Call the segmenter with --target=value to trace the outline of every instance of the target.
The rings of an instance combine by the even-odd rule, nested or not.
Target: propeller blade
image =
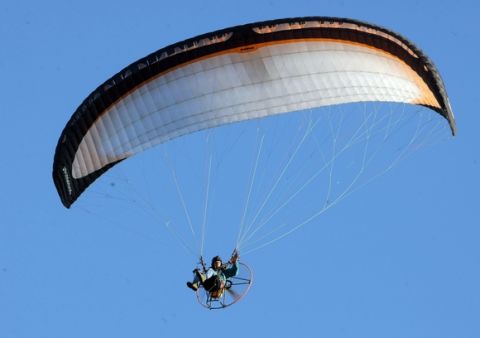
[[[239,300],[241,297],[241,295],[240,295],[231,289],[226,289],[227,292],[233,297],[235,301]]]

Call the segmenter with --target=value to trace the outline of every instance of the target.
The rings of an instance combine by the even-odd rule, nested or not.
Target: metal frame
[[[204,307],[211,310],[216,309],[222,309],[232,305],[241,300],[248,292],[253,283],[253,273],[249,266],[245,263],[239,262],[240,267],[237,276],[231,277],[227,279],[224,289],[224,291],[220,297],[212,297],[210,292],[204,289],[201,285],[196,293],[197,301]]]

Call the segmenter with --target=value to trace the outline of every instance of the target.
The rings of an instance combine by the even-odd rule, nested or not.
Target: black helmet
[[[214,263],[217,261],[223,262],[220,256],[214,256],[211,261],[211,266],[214,266]]]

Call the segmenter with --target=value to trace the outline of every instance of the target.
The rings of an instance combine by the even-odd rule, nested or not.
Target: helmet
[[[216,261],[221,261],[222,263],[222,260],[220,256],[215,256],[212,258],[211,265],[212,267]]]

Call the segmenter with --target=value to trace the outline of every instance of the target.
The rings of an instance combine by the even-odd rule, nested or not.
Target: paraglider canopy
[[[88,186],[115,164],[133,155],[156,145],[189,133],[230,123],[317,107],[354,102],[378,101],[407,103],[429,107],[446,118],[454,135],[455,121],[441,77],[432,62],[410,41],[387,29],[355,20],[323,17],[306,17],[259,22],[225,29],[198,36],[163,48],[133,63],[103,83],[82,102],[68,122],[60,137],[56,150],[53,167],[53,178],[64,207],[70,207]]]

